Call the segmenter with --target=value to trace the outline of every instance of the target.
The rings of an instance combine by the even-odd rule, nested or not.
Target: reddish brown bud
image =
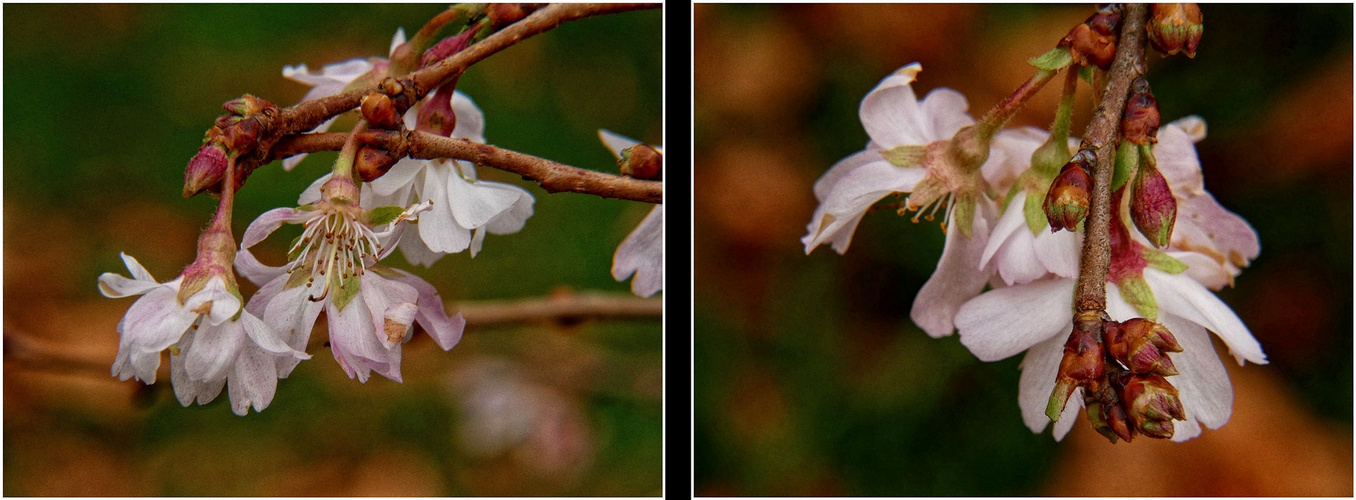
[[[1151,4],[1151,17],[1147,27],[1148,38],[1153,47],[1166,55],[1172,55],[1180,52],[1184,53],[1190,58],[1194,58],[1195,52],[1203,32],[1202,15],[1197,4],[1190,3],[1186,4]]]
[[[637,144],[620,152],[618,163],[622,174],[639,179],[656,180],[660,178],[662,173],[662,155],[654,147],[643,144]]]
[[[1158,438],[1171,438],[1174,431],[1172,420],[1185,420],[1185,414],[1177,389],[1160,375],[1131,375],[1122,392],[1121,397],[1125,404],[1130,421],[1137,431],[1147,436]]]
[[[520,20],[538,8],[541,4],[523,4],[513,3],[503,4],[495,3],[488,6],[486,13],[492,24],[493,29],[499,29]]]
[[[397,130],[403,122],[402,118],[396,109],[394,103],[389,96],[376,92],[372,92],[363,98],[361,105],[361,111],[364,118],[375,128],[390,130]]]
[[[1075,231],[1078,223],[1082,221],[1089,211],[1092,181],[1089,172],[1096,156],[1087,150],[1080,150],[1072,159],[1063,166],[1059,174],[1052,183],[1048,191],[1042,206],[1053,233],[1063,229]]]
[[[384,175],[400,158],[383,149],[368,147],[362,147],[358,152],[355,161],[354,171],[360,180],[364,182],[370,182]]]
[[[233,151],[241,155],[247,154],[255,149],[258,144],[258,139],[262,128],[256,118],[248,117],[222,130],[222,143],[228,151]]]
[[[1134,436],[1134,432],[1125,409],[1116,391],[1109,384],[1096,394],[1086,393],[1084,400],[1087,419],[1092,427],[1114,444],[1118,439],[1130,442]]]
[[[446,137],[449,137],[455,128],[456,122],[456,116],[451,105],[451,99],[455,92],[457,80],[453,78],[451,82],[439,88],[433,96],[424,102],[417,115],[416,130],[423,131]]]
[[[1134,318],[1121,323],[1109,322],[1103,333],[1103,338],[1108,354],[1121,363],[1131,372],[1137,374],[1156,374],[1166,376],[1177,375],[1178,373],[1167,353],[1183,351],[1174,336],[1162,325],[1140,318]]]
[[[1075,320],[1073,331],[1065,346],[1056,380],[1056,387],[1048,402],[1046,414],[1052,421],[1058,419],[1074,389],[1083,386],[1085,393],[1100,391],[1105,377],[1106,364],[1104,360],[1105,348],[1101,341],[1101,333],[1097,327],[1100,321],[1085,321]]]
[[[1089,65],[1096,66],[1104,70],[1109,69],[1115,55],[1118,25],[1120,20],[1120,14],[1111,11],[1097,13],[1088,18],[1085,22],[1074,27],[1059,44],[1063,47],[1069,47],[1075,62],[1081,65]]]
[[[225,150],[219,143],[213,142],[202,146],[198,152],[190,161],[185,170],[184,185],[182,194],[185,198],[189,198],[222,182],[228,165],[228,158]]]
[[[468,29],[456,35],[445,38],[423,53],[420,60],[420,68],[425,67],[451,56],[465,49],[475,35],[477,30],[472,27],[468,27]],[[493,9],[496,4],[491,4],[490,8]]]
[[[1132,219],[1136,227],[1151,243],[1160,248],[1168,245],[1171,239],[1177,213],[1176,201],[1165,177],[1155,168],[1143,165],[1135,177],[1130,208]]]
[[[1132,82],[1123,115],[1122,124],[1122,138],[1136,145],[1144,145],[1157,142],[1157,134],[1160,123],[1160,117],[1156,102],[1144,77],[1139,76]]]

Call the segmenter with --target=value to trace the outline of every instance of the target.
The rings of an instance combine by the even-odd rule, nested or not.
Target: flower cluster
[[[995,361],[1025,352],[1018,398],[1025,423],[1039,433],[1054,419],[1056,440],[1068,433],[1079,409],[1096,398],[1071,385],[1053,414],[1047,415],[1068,352],[1074,352],[1074,292],[1083,240],[1077,196],[1078,157],[1071,153],[1079,142],[1067,136],[1067,112],[1050,132],[1028,127],[999,130],[984,147],[989,153],[966,165],[943,153],[974,140],[963,133],[971,122],[965,98],[950,89],[935,89],[920,101],[910,87],[921,68],[914,63],[887,77],[862,100],[860,115],[870,139],[865,149],[836,163],[813,187],[819,203],[803,240],[807,254],[824,242],[845,253],[858,223],[871,207],[889,195],[908,195],[902,213],[944,200],[945,246],[936,271],[919,292],[910,316],[933,338],[959,333],[961,343],[982,361]],[[1205,137],[1204,121],[1189,116],[1161,127],[1153,147],[1124,143],[1127,154],[1139,152],[1138,177],[1161,176],[1163,187],[1129,177],[1135,170],[1117,173],[1122,186],[1112,204],[1112,251],[1107,283],[1108,336],[1145,320],[1170,333],[1155,345],[1138,332],[1131,350],[1120,346],[1117,361],[1133,368],[1115,367],[1114,383],[1140,434],[1183,441],[1224,424],[1232,411],[1232,388],[1208,335],[1214,331],[1239,362],[1266,363],[1261,347],[1235,313],[1211,292],[1229,284],[1260,251],[1257,235],[1244,220],[1220,206],[1206,190],[1194,144]],[[1105,421],[1108,408],[1091,405],[1090,421]],[[961,203],[972,204],[961,221]],[[1100,349],[1106,340],[1086,338]],[[1175,205],[1175,213],[1154,208]],[[955,230],[958,224],[969,224],[969,231]]]
[[[519,232],[533,214],[535,198],[522,188],[511,184],[479,180],[475,164],[451,159],[384,158],[375,170],[358,137],[364,127],[411,130],[484,143],[484,115],[471,99],[455,88],[455,78],[397,115],[391,97],[375,92],[361,105],[365,120],[354,129],[331,170],[300,194],[297,207],[276,208],[261,215],[248,226],[238,247],[230,228],[233,196],[241,183],[236,164],[238,131],[222,132],[220,127],[241,123],[273,104],[251,96],[226,103],[231,115],[222,118],[185,173],[185,195],[208,191],[222,194],[216,217],[200,238],[197,260],[173,281],[158,283],[132,256],[123,256],[132,278],[106,273],[99,278],[100,292],[112,298],[140,295],[117,328],[121,339],[112,375],[154,383],[164,350],[170,351],[172,384],[181,404],[207,404],[227,386],[234,412],[240,415],[269,406],[280,378],[287,378],[307,355],[311,333],[322,312],[328,320],[328,348],[347,376],[365,383],[373,373],[401,382],[401,350],[418,325],[445,351],[459,342],[466,322],[459,313],[449,316],[436,289],[418,276],[380,263],[397,248],[413,264],[429,266],[445,255],[468,250],[473,257],[482,250],[486,234],[509,234]],[[303,102],[371,86],[456,53],[487,32],[474,26],[512,22],[501,15],[477,18],[476,24],[422,52],[398,31],[391,45],[391,58],[354,59],[324,66],[319,73],[311,73],[305,65],[284,67],[283,76],[311,86]],[[620,281],[635,273],[634,291],[646,297],[662,289],[662,208],[657,207],[619,248],[613,273]],[[289,246],[286,265],[264,265],[254,254],[255,246],[286,224],[301,225],[301,234]],[[247,302],[236,284],[236,272],[260,287]],[[282,166],[290,171],[305,155],[285,159]],[[319,124],[313,131],[327,131],[334,119]],[[657,156],[644,164],[659,166]]]

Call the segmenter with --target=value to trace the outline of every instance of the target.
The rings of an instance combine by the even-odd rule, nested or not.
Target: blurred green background
[[[286,107],[300,99],[308,87],[281,78],[282,66],[306,63],[312,69],[354,57],[385,56],[397,27],[411,34],[445,6],[431,5],[5,5],[4,10],[4,339],[4,495],[301,495],[654,495],[660,493],[662,445],[662,341],[659,321],[623,321],[468,330],[459,347],[445,354],[421,333],[405,348],[404,385],[377,377],[363,385],[344,376],[326,348],[312,348],[313,358],[281,383],[269,409],[243,418],[231,414],[225,393],[207,407],[182,408],[174,399],[165,373],[153,387],[107,375],[117,344],[116,323],[133,301],[100,298],[94,281],[101,272],[126,273],[117,253],[128,252],[164,281],[193,260],[196,237],[216,205],[210,198],[181,199],[182,171],[225,101],[249,92]],[[489,143],[585,168],[615,173],[614,159],[595,134],[602,127],[647,142],[662,143],[662,12],[656,8],[571,22],[508,49],[469,69],[458,85],[485,111]],[[481,167],[480,177],[522,185],[536,196],[535,214],[521,233],[487,238],[481,255],[455,254],[418,270],[449,302],[542,297],[563,288],[629,294],[629,283],[614,282],[609,272],[614,249],[648,212],[650,205],[567,193],[551,195],[517,176]],[[276,163],[258,169],[237,197],[234,225],[238,235],[260,212],[294,204],[300,191],[328,169],[336,153],[313,154],[289,174]],[[274,237],[260,247],[266,262],[280,262],[286,238]],[[33,345],[57,360],[22,359]],[[397,252],[387,263],[409,269]]]
[[[1184,444],[1142,439],[1112,446],[1081,422],[1061,443],[1024,427],[1016,404],[1020,356],[990,364],[977,361],[954,337],[931,340],[908,319],[913,298],[936,266],[944,236],[935,224],[915,224],[884,211],[865,217],[844,257],[825,247],[806,257],[800,240],[816,203],[810,186],[835,162],[861,149],[868,139],[857,114],[860,101],[885,75],[916,60],[924,67],[914,88],[920,97],[933,88],[950,87],[965,93],[975,116],[997,103],[1032,74],[1025,59],[1045,52],[1094,10],[1091,5],[698,5],[695,10],[695,346],[695,485],[699,495],[871,495],[1350,496],[1352,492],[1352,5],[1202,5],[1206,30],[1195,59],[1149,57],[1149,75],[1165,123],[1193,113],[1206,119],[1209,135],[1198,146],[1208,188],[1222,205],[1249,220],[1261,237],[1261,256],[1218,296],[1232,306],[1263,345],[1271,364],[1240,368],[1226,357],[1236,398],[1230,423]],[[1059,91],[1046,88],[1010,125],[1050,126]],[[1073,125],[1079,132],[1087,125],[1091,103],[1083,86]]]

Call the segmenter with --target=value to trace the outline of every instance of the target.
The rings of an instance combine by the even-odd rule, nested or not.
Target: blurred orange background
[[[961,90],[976,116],[1004,98],[1033,72],[1025,59],[1043,53],[1094,10],[1088,5],[699,5],[695,6],[695,224],[696,488],[699,495],[892,495],[1265,496],[1352,495],[1352,6],[1203,5],[1205,32],[1196,58],[1150,56],[1148,73],[1165,123],[1193,113],[1206,119],[1209,135],[1198,146],[1208,188],[1222,205],[1249,220],[1261,235],[1262,255],[1218,296],[1230,304],[1261,342],[1271,361],[1267,366],[1228,364],[1236,398],[1230,423],[1183,444],[1144,439],[1112,445],[1081,422],[1063,442],[1031,433],[1022,423],[1016,402],[1019,357],[988,364],[976,361],[953,336],[933,341],[909,321],[910,302],[936,265],[943,236],[934,224],[914,224],[884,211],[866,216],[844,257],[823,247],[807,257],[800,242],[816,202],[810,186],[835,162],[862,149],[868,140],[857,115],[860,99],[888,73],[917,60],[924,68],[913,88],[920,97],[937,87]],[[1008,125],[1049,127],[1059,93],[1047,87]],[[1073,130],[1085,128],[1092,107],[1086,86],[1080,89]]]

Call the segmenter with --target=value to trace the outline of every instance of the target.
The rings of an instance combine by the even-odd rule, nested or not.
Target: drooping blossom
[[[320,202],[296,208],[281,208],[264,213],[246,231],[236,263],[242,274],[262,287],[246,307],[279,331],[289,345],[302,350],[322,309],[328,317],[330,347],[336,360],[349,376],[365,383],[372,371],[400,382],[401,345],[408,340],[411,326],[417,322],[432,335],[436,343],[447,351],[458,342],[465,323],[459,314],[449,319],[435,289],[420,277],[376,264],[389,253],[405,222],[416,217],[428,204],[414,206],[403,211],[393,206],[369,211],[358,204],[358,187],[346,178],[333,178],[324,185]],[[302,224],[305,231],[289,251],[290,262],[281,268],[262,265],[248,250],[285,223]],[[276,367],[279,378],[287,376],[298,363],[280,359]]]
[[[946,88],[932,90],[924,99],[918,101],[911,86],[922,66],[914,62],[887,77],[864,98],[858,112],[870,139],[866,149],[839,161],[815,183],[814,192],[820,202],[802,239],[807,254],[825,242],[840,254],[846,252],[858,223],[873,204],[894,193],[909,193],[904,207],[930,219],[941,208],[947,238],[939,265],[914,302],[910,317],[928,334],[937,338],[954,332],[952,320],[959,305],[982,290],[989,277],[978,266],[998,208],[983,192],[986,184],[983,166],[989,155],[989,144],[975,138],[972,118],[966,112],[968,105],[962,94]]]
[[[652,296],[663,288],[663,262],[664,258],[663,229],[663,204],[656,204],[642,221],[622,242],[615,253],[611,272],[616,280],[623,281],[634,275],[632,282],[632,292],[642,297]],[[599,130],[600,139],[616,157],[620,159],[623,151],[642,143],[605,130]],[[662,154],[662,147],[656,147],[657,151]]]

